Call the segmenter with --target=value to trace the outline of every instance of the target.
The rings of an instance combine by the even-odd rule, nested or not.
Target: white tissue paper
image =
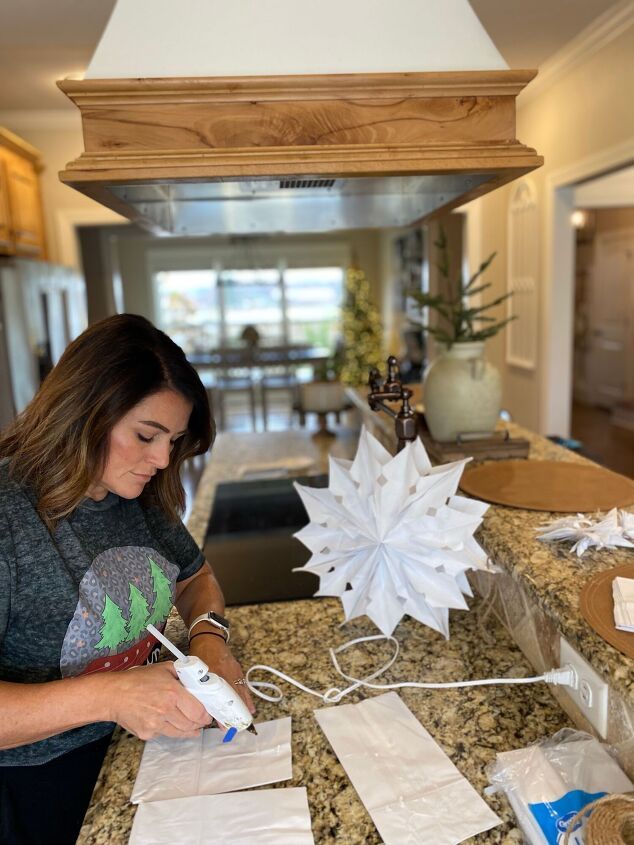
[[[285,788],[233,793],[225,795],[201,796],[140,804],[135,815],[129,845],[174,845],[181,842],[190,845],[314,845],[306,788]]]
[[[612,583],[612,588],[614,603],[614,611],[615,627],[623,631],[634,632],[634,579],[617,576]]]
[[[329,489],[295,486],[312,521],[295,535],[313,554],[303,569],[317,574],[321,580],[317,596],[341,596],[346,621],[366,613],[384,635],[390,635],[405,613],[449,638],[449,608],[468,609],[464,595],[472,596],[466,574],[469,569],[486,569],[487,555],[472,537],[489,505],[455,495],[466,460],[432,468],[421,440],[410,443],[394,457],[364,428],[361,433],[357,454],[353,462],[330,457]]]
[[[504,791],[515,813],[528,842],[532,845],[562,845],[569,821],[586,805],[608,793],[628,792],[634,787],[601,743],[588,733],[565,728],[550,738],[527,748],[499,753],[487,772],[492,786],[486,792]],[[569,845],[584,845],[583,831],[580,824],[570,838]]]
[[[316,710],[315,716],[376,826],[385,845],[453,845],[499,824],[500,820],[457,769],[396,693],[391,692],[357,703]]]
[[[589,547],[606,548],[625,547],[634,549],[634,515],[616,508],[611,510],[604,516],[595,518],[579,513],[574,516],[561,518],[538,527],[538,539],[544,541],[558,541],[563,540],[574,541],[571,551],[575,552],[580,558]]]
[[[291,779],[292,775],[291,740],[291,717],[257,724],[258,736],[246,731],[240,731],[230,743],[222,743],[224,733],[217,729],[202,730],[197,737],[183,738],[160,737],[146,742],[141,763],[131,796],[132,803],[137,803],[229,792]]]

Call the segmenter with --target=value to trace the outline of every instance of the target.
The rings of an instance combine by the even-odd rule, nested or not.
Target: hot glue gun
[[[183,686],[202,703],[209,714],[219,723],[228,728],[224,741],[230,741],[237,731],[247,730],[257,734],[252,722],[252,716],[237,692],[221,677],[209,671],[208,666],[196,656],[186,656],[167,639],[163,634],[150,624],[146,629],[161,642],[177,659],[174,664],[178,677]]]

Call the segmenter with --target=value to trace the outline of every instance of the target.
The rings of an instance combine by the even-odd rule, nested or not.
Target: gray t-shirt
[[[96,672],[130,668],[155,658],[158,642],[145,630],[149,622],[162,630],[173,603],[176,582],[196,573],[204,561],[201,552],[181,521],[172,524],[161,511],[109,494],[100,503],[87,499],[57,527],[52,537],[38,514],[31,494],[8,477],[8,460],[0,461],[0,680],[21,683],[44,682]],[[34,743],[0,751],[0,766],[41,764],[61,754],[107,735],[114,727],[112,723],[96,722]]]

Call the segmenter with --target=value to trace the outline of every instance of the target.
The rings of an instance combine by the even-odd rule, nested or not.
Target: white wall
[[[571,265],[574,235],[566,215],[573,202],[572,189],[567,195],[564,188],[567,179],[588,178],[595,163],[598,170],[622,156],[624,165],[634,160],[634,108],[631,101],[634,88],[634,14],[584,53],[578,53],[574,62],[566,66],[533,96],[519,102],[516,133],[523,143],[533,146],[545,159],[545,165],[530,175],[536,186],[540,224],[539,243],[541,275],[539,287],[539,358],[534,372],[507,366],[503,333],[488,342],[488,358],[502,370],[504,391],[503,402],[517,422],[544,433],[567,434],[565,409],[572,386],[572,294],[574,282]],[[511,184],[479,200],[481,251],[484,256],[496,250],[499,254],[486,276],[494,283],[491,297],[506,291],[507,258],[507,212],[512,188]]]

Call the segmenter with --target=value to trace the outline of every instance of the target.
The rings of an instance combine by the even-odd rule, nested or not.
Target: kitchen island
[[[598,638],[575,614],[573,589],[593,567],[621,563],[599,552],[578,562],[568,551],[535,543],[532,530],[544,516],[536,513],[527,522],[525,512],[495,507],[487,514],[480,539],[503,571],[479,586],[486,597],[473,599],[471,612],[452,611],[450,641],[407,617],[394,632],[403,651],[384,680],[425,680],[436,681],[535,674],[513,637],[521,629],[534,631],[537,664],[548,656],[539,627],[545,617],[547,640],[555,612],[571,640],[603,665],[622,707],[631,706],[632,663]],[[445,691],[402,690],[399,695],[479,793],[487,783],[485,769],[499,751],[521,747],[546,737],[571,723],[545,684],[528,686],[490,687]],[[313,599],[230,608],[234,651],[245,669],[256,662],[270,664],[321,691],[338,684],[327,648],[377,631],[365,616],[338,628],[344,616],[338,599]],[[313,716],[313,709],[324,705],[317,698],[285,685],[286,698],[279,704],[258,701],[257,721],[291,715],[293,728],[293,780],[276,786],[306,786],[316,845],[380,845],[380,837]],[[203,475],[188,526],[199,545],[203,544],[217,484],[243,477],[245,470],[297,461],[305,472],[305,461],[312,456],[316,473],[325,470],[326,445],[317,446],[304,431],[257,435],[221,434]],[[135,809],[128,801],[144,744],[118,729],[109,750],[79,840],[80,845],[122,845],[127,842]],[[470,843],[521,843],[521,836],[504,797],[493,796],[486,799],[504,822],[499,827],[470,839]],[[383,642],[346,653],[343,669],[359,677],[386,660],[388,646]],[[570,456],[540,438],[531,437],[533,459]],[[182,623],[174,617],[168,625],[168,635],[182,648],[186,640]],[[342,458],[354,452],[354,438],[343,437],[331,444]],[[493,585],[509,577],[519,590],[511,595]],[[353,693],[346,701],[359,701],[366,693]]]

